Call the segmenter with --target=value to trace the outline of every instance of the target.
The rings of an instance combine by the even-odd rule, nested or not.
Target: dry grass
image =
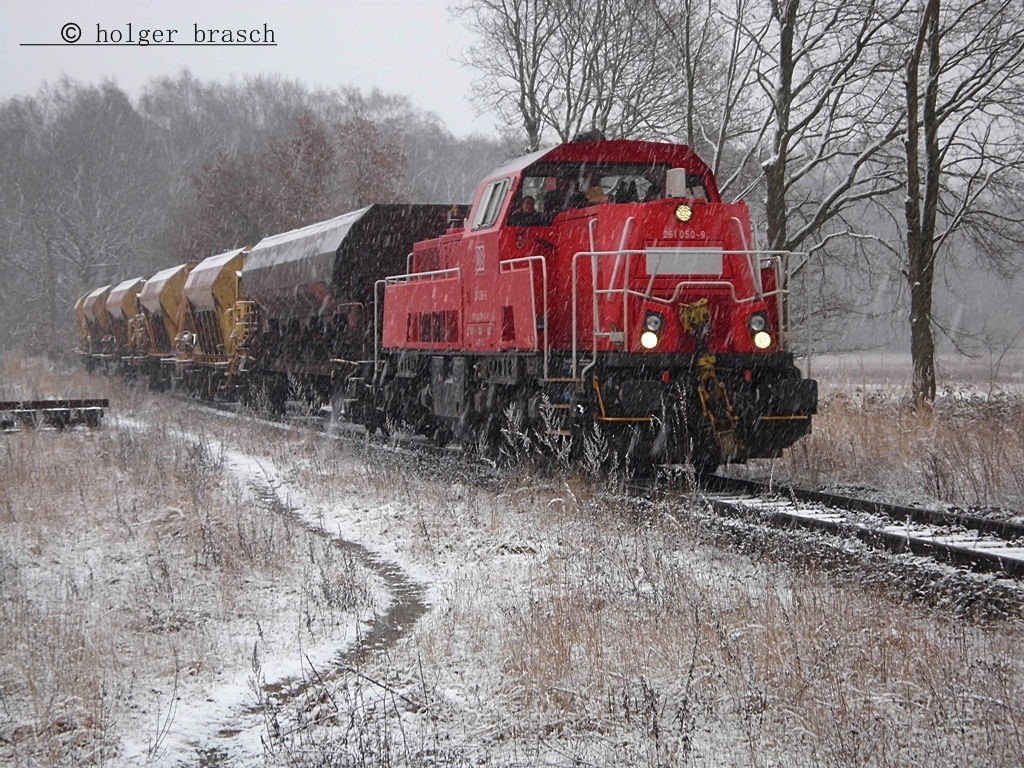
[[[0,358],[0,400],[20,400],[58,398],[82,398],[107,397],[110,391],[108,383],[103,377],[91,376],[82,367],[70,367],[66,364],[49,359],[10,355]]]
[[[399,647],[331,691],[341,710],[319,720],[323,730],[305,730],[284,750],[297,764],[368,765],[470,764],[796,766],[1019,765],[1024,719],[1012,696],[1024,681],[1024,658],[1016,622],[972,624],[939,610],[801,564],[799,570],[715,549],[705,528],[677,510],[605,495],[576,479],[521,477],[498,489],[471,483],[467,477],[417,473],[395,460],[375,456],[360,480],[348,479],[369,501],[368,518],[434,574],[438,603]]]
[[[779,477],[814,486],[838,484],[860,485],[891,491],[901,498],[923,497],[966,506],[1000,506],[1018,510],[1024,507],[1024,399],[1011,395],[980,398],[948,394],[938,400],[934,408],[913,409],[906,399],[856,393],[839,393],[822,402],[812,433],[769,468]],[[761,463],[751,468],[754,473],[763,473],[766,467]]]
[[[694,550],[690,530],[666,537],[666,523],[629,530],[614,525],[615,516],[577,526],[580,547],[535,566],[531,594],[513,606],[503,649],[505,675],[526,721],[542,732],[592,731],[602,736],[585,758],[600,765],[611,759],[631,764],[796,765],[1016,765],[1024,731],[1024,717],[1014,703],[1013,691],[1024,682],[1017,626],[970,627],[882,597],[852,590],[812,571],[795,575],[772,565],[754,568],[741,559]]]
[[[158,755],[163,725],[173,713],[166,707],[179,688],[221,672],[246,669],[253,646],[243,638],[259,636],[266,652],[280,650],[290,636],[308,642],[334,636],[345,612],[370,604],[364,576],[324,539],[305,530],[293,517],[252,495],[252,490],[225,470],[223,456],[200,423],[165,408],[154,408],[147,394],[115,380],[69,375],[44,363],[18,360],[3,363],[4,391],[16,397],[74,395],[110,396],[114,414],[134,420],[117,427],[110,418],[101,430],[29,431],[0,437],[0,689],[0,760],[17,765],[72,765],[105,763],[115,758],[126,726],[147,731],[153,757]]]
[[[820,569],[815,559],[769,559],[775,538],[747,548],[723,549],[700,515],[700,497],[673,506],[618,497],[578,478],[520,476],[481,482],[471,468],[342,446],[318,436],[218,419],[203,427],[211,442],[268,457],[311,506],[342,510],[346,529],[420,571],[432,586],[433,607],[398,643],[334,682],[311,685],[299,711],[275,713],[272,764],[339,766],[513,765],[892,766],[1017,766],[1024,751],[1024,718],[1014,696],[1024,686],[1024,662],[1019,623],[1009,620],[976,623],[860,579]],[[0,716],[0,737],[17,738],[22,762],[46,763],[46,755],[95,756],[126,716],[121,701],[140,694],[120,666],[162,664],[168,674],[195,659],[208,667],[222,662],[185,619],[224,604],[237,611],[233,590],[244,581],[283,580],[291,563],[305,570],[306,600],[320,600],[304,617],[328,625],[333,602],[345,600],[346,567],[337,567],[338,581],[302,564],[323,560],[294,527],[264,537],[266,523],[248,522],[239,500],[217,482],[221,456],[174,435],[199,427],[147,413],[148,429],[25,435],[26,440],[80,440],[55,460],[70,466],[102,453],[48,508],[42,488],[64,476],[23,452],[0,451],[0,482],[11,472],[24,497],[0,489],[0,526],[15,533],[0,544],[3,623],[44,621],[60,640],[47,648],[43,630],[29,642],[0,635],[1,695],[21,714]],[[897,487],[926,489],[939,473],[918,462],[925,447],[938,445],[961,494],[971,487],[965,459],[949,446],[1019,425],[1019,411],[997,413],[982,427],[973,427],[976,411],[915,415],[896,404],[831,400],[805,455],[790,458],[791,471],[816,472],[830,481],[875,476]],[[64,549],[107,552],[111,561],[65,569],[53,564]],[[197,571],[222,574],[204,581],[210,592],[183,588]],[[205,519],[201,510],[226,505],[231,526]],[[135,486],[159,493],[160,505],[145,512]],[[1007,439],[996,464],[1010,462],[1020,444]],[[37,693],[18,671],[23,663],[40,681]],[[109,603],[111,593],[133,598],[123,612]],[[129,586],[109,592],[111,575]],[[111,538],[99,549],[87,545],[99,536]],[[162,575],[172,567],[187,568],[183,576]],[[84,522],[69,531],[68,513]],[[173,648],[179,664],[165,661]],[[142,646],[149,659],[132,656]]]

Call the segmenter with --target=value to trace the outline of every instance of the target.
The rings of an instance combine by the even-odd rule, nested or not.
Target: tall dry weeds
[[[914,407],[903,398],[855,393],[837,393],[820,404],[811,435],[801,440],[778,461],[752,463],[750,471],[756,474],[774,473],[776,477],[811,486],[849,485],[864,486],[894,493],[901,499],[927,498],[970,507],[996,506],[1019,510],[1024,508],[1024,400],[1014,395],[976,396],[969,392],[944,394],[933,407]]]

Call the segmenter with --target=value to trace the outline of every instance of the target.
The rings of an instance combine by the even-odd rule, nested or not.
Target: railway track
[[[821,531],[838,536],[857,539],[876,549],[883,549],[896,553],[910,553],[973,570],[1003,574],[1019,579],[1024,578],[1024,524],[973,516],[963,513],[919,508],[795,488],[768,488],[762,484],[743,480],[716,477],[708,487],[707,501],[717,514],[728,517],[760,520],[774,526]]]
[[[768,486],[759,482],[716,476],[701,491],[701,497],[716,515],[749,524],[765,524],[773,527],[819,531],[836,537],[857,539],[872,548],[900,554],[910,553],[968,570],[1000,574],[1024,580],[1024,525],[1010,521],[987,518],[956,512],[912,507],[836,494],[789,487]],[[453,447],[439,448],[425,439],[393,435],[387,438],[366,435],[362,427],[341,423],[334,430],[335,437],[421,454],[447,455],[460,450]],[[327,431],[327,417],[292,412],[282,419],[290,425]],[[639,495],[651,495],[657,483],[634,483],[628,489]],[[236,405],[211,403],[206,405],[221,412],[238,410]],[[678,494],[679,499],[690,498],[690,494]],[[659,492],[662,499],[672,499]]]

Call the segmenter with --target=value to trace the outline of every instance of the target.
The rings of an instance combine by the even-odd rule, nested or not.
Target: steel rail
[[[1024,525],[944,511],[914,508],[870,500],[792,488],[775,489],[773,495],[766,495],[764,484],[715,477],[707,497],[708,504],[718,515],[749,520],[753,512],[761,520],[778,527],[795,527],[855,538],[872,547],[898,553],[909,553],[981,571],[1000,573],[1024,579]],[[718,495],[729,491],[749,494],[741,497]],[[876,520],[864,520],[863,515],[873,516]]]

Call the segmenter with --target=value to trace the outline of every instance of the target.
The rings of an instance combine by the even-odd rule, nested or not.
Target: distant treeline
[[[455,138],[437,116],[414,108],[407,98],[351,88],[316,92],[295,81],[257,76],[227,83],[200,81],[187,72],[152,80],[134,100],[111,81],[94,86],[67,79],[42,87],[36,95],[0,102],[0,144],[5,154],[0,170],[0,350],[15,344],[56,351],[70,348],[69,322],[75,299],[95,287],[257,242],[262,237],[335,216],[373,202],[468,202],[480,177],[517,151],[492,137]]]

